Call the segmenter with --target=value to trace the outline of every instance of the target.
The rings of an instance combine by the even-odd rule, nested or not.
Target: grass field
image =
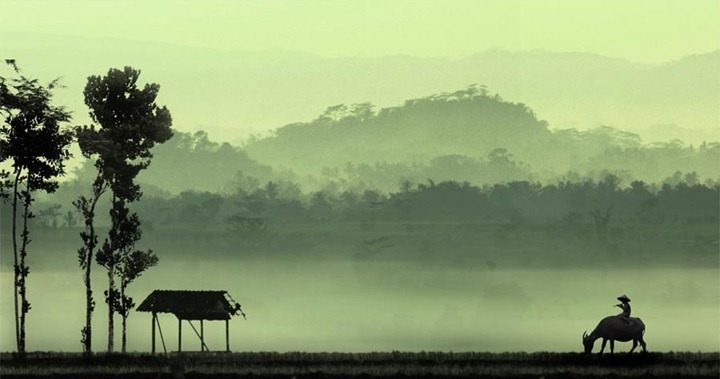
[[[481,353],[472,352],[458,353],[430,352],[408,353],[403,352],[353,353],[254,352],[250,353],[201,353],[160,355],[138,354],[99,354],[87,359],[80,354],[50,353],[32,353],[21,359],[9,353],[0,354],[0,375],[3,379],[36,377],[49,378],[300,378],[320,377],[325,378],[409,378],[413,377],[454,378],[612,378],[628,377],[649,378],[718,378],[720,374],[720,353],[701,353],[679,352],[638,354],[590,355],[575,353]]]

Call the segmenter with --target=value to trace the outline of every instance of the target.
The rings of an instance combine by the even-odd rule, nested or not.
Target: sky
[[[720,115],[709,110],[720,101],[717,79],[718,55],[683,72],[638,79],[642,86],[614,73],[628,69],[643,71],[696,54],[704,54],[720,50],[720,1],[525,0],[383,1],[168,1],[0,0],[0,58],[15,58],[25,74],[47,81],[60,77],[65,88],[57,90],[56,102],[72,110],[74,124],[90,123],[81,93],[88,75],[106,73],[108,68],[129,65],[142,70],[141,81],[161,84],[159,102],[171,109],[176,130],[191,132],[206,130],[213,139],[242,143],[255,136],[265,136],[281,126],[314,119],[329,105],[371,102],[379,108],[401,104],[404,100],[467,87],[471,83],[483,84],[510,101],[526,103],[553,128],[587,128],[608,125],[640,134],[648,142],[679,138],[692,143],[718,139],[715,129]],[[479,55],[489,51],[509,51],[524,54],[515,58],[515,64],[505,64],[503,55]],[[587,57],[555,55],[543,57],[541,52],[594,54]],[[0,65],[0,76],[13,74],[8,66]]]
[[[405,55],[456,57],[469,55],[488,48],[536,49],[589,52],[643,62],[660,62],[717,48],[720,31],[720,2],[713,0],[634,0],[596,0],[574,1],[565,0],[413,1],[398,0],[390,1],[115,1],[79,1],[3,0],[0,4],[0,14],[5,15],[0,26],[0,32],[29,32],[45,34],[155,41],[180,45],[209,47],[230,50],[293,50],[317,54],[328,57]]]

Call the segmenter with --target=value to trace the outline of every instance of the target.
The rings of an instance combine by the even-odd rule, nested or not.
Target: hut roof
[[[195,320],[228,320],[236,313],[240,306],[232,301],[225,290],[203,291],[177,290],[155,290],[138,306],[137,310],[141,312],[172,313],[180,319]]]

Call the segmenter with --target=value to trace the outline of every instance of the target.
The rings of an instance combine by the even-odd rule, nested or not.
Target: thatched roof
[[[225,320],[229,319],[239,311],[239,304],[234,303],[224,290],[208,291],[168,290],[155,290],[138,306],[137,310],[141,312],[172,313],[181,319],[194,320]]]

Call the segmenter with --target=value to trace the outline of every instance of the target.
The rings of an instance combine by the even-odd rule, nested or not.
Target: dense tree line
[[[260,185],[258,180],[242,180],[237,183],[236,191],[228,193],[217,193],[205,191],[185,191],[175,196],[146,196],[135,210],[150,227],[157,228],[185,225],[201,228],[238,228],[244,223],[254,223],[267,226],[272,224],[330,222],[361,222],[371,220],[381,222],[479,222],[498,223],[520,221],[534,223],[548,223],[573,220],[577,222],[594,222],[593,213],[609,213],[613,222],[631,222],[651,224],[686,223],[712,223],[718,221],[720,183],[712,181],[700,182],[696,173],[677,172],[659,183],[647,183],[637,180],[626,182],[616,175],[607,174],[600,179],[571,176],[550,184],[527,181],[515,181],[490,185],[476,185],[469,182],[427,180],[420,183],[405,181],[395,190],[389,192],[369,189],[344,189],[339,186],[330,186],[318,191],[303,191],[297,183],[290,181],[270,181]],[[41,216],[34,221],[38,226],[46,228],[75,228],[75,218],[62,211],[68,206],[46,201],[40,208]],[[98,224],[107,226],[110,220],[106,219]],[[103,204],[104,209],[110,208],[108,204]]]
[[[404,182],[400,189],[389,193],[374,190],[354,191],[339,191],[331,189],[304,193],[292,182],[270,182],[253,189],[240,189],[234,194],[224,195],[207,192],[186,191],[177,196],[168,198],[147,198],[139,212],[156,225],[194,225],[199,227],[232,226],[239,224],[269,224],[276,223],[347,221],[406,222],[524,222],[541,223],[573,220],[595,222],[593,214],[609,214],[613,221],[659,224],[666,223],[701,223],[718,221],[719,184],[715,183],[702,184],[693,181],[696,174],[678,174],[662,184],[648,184],[638,180],[624,185],[617,176],[609,175],[601,180],[565,181],[544,185],[535,182],[519,181],[489,186],[478,186],[465,182],[446,181],[415,184]]]

